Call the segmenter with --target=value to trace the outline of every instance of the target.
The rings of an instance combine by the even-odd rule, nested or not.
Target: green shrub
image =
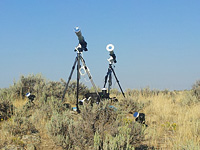
[[[12,95],[11,96],[12,93],[10,89],[8,88],[2,88],[4,89],[0,89],[0,99],[3,100],[7,99],[11,99]]]
[[[15,136],[16,135],[21,136],[29,134],[38,132],[39,131],[35,128],[34,124],[29,121],[27,117],[24,117],[22,114],[18,113],[20,114],[15,114],[15,116],[13,116],[11,120],[10,120],[4,124],[3,125],[3,129],[8,131],[11,134]]]
[[[19,80],[18,82],[14,82],[14,85],[10,87],[11,90],[13,94],[13,96],[17,98],[17,97],[21,97],[23,98],[27,92],[29,92],[33,93],[37,96],[41,96],[42,94],[43,89],[46,83],[46,81],[44,77],[40,74],[36,74],[36,75],[31,74],[27,76],[26,77],[22,75]]]
[[[75,94],[76,96],[77,88],[77,82],[76,81],[72,81],[69,86],[68,89],[68,94],[70,95],[71,94]],[[79,83],[79,94],[81,95],[85,95],[88,91],[89,93],[89,89],[87,88],[88,87],[83,84],[83,83]]]
[[[135,146],[131,145],[131,139],[132,135],[130,134],[132,129],[127,126],[121,126],[123,127],[118,127],[119,132],[117,132],[119,133],[115,135],[117,136],[106,135],[106,137],[104,141],[103,148],[104,149],[108,150],[111,149],[116,150],[121,149],[123,150],[128,149],[130,150],[135,148],[133,147]]]
[[[61,100],[66,84],[66,82],[62,79],[61,78],[61,82],[59,82],[49,81],[44,88],[43,94],[45,94],[46,98],[52,96]],[[77,82],[75,81],[73,81],[69,84],[66,95],[68,95],[68,97],[69,97],[76,95],[77,89]],[[79,95],[82,96],[86,94],[86,93],[90,91],[89,90],[83,83],[80,83],[79,86]]]
[[[0,121],[6,120],[12,116],[14,112],[14,107],[11,101],[6,100],[2,99],[0,99]]]
[[[54,111],[50,120],[47,124],[47,130],[48,132],[52,137],[56,143],[56,144],[61,146],[65,149],[68,149],[73,148],[74,142],[71,138],[72,135],[73,137],[74,128],[74,124],[73,120],[69,117],[69,114],[65,112],[62,114],[61,114],[56,111]]]
[[[194,95],[192,91],[185,91],[184,96],[185,97],[181,100],[181,104],[184,105],[188,105],[189,106],[198,102],[198,100],[196,96]]]
[[[64,84],[62,82],[54,81],[49,81],[44,88],[43,93],[43,95],[46,102],[47,100],[47,98],[52,97],[56,98],[61,99],[63,94],[64,88]]]

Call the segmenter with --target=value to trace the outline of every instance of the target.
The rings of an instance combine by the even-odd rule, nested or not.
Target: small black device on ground
[[[135,121],[139,123],[144,124],[147,128],[148,126],[145,122],[145,114],[143,113],[136,112],[132,115],[135,117]]]
[[[36,96],[30,93],[26,93],[26,97],[30,100],[28,101],[34,104],[34,102],[33,102]]]

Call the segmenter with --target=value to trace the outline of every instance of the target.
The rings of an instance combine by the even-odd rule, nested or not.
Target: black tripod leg
[[[103,88],[105,88],[107,81],[108,77],[108,73],[109,71],[108,69],[107,75],[106,73],[104,84]]]
[[[112,84],[112,71],[109,67],[109,74],[108,87],[108,93],[110,93],[110,91]]]
[[[112,67],[111,65],[110,67],[114,75],[117,82],[122,93],[125,98],[125,95],[119,82],[119,80],[118,80],[113,68]]]
[[[62,102],[63,102],[66,92],[68,88],[69,83],[71,79],[73,72],[75,68],[75,66],[77,62],[78,58],[76,56],[75,61],[72,68],[70,75],[68,79],[68,81],[65,87],[62,98]]]
[[[78,107],[79,97],[79,86],[80,74],[79,69],[80,71],[80,65],[81,53],[77,53],[77,62],[78,60],[77,67],[77,98],[76,96],[77,99],[76,104],[77,112],[80,113],[79,106]]]
[[[87,67],[83,58],[81,56],[81,60],[85,69],[90,80],[93,86],[93,88],[94,88],[96,93],[98,97],[98,103],[99,103],[101,99],[96,87],[93,80],[92,81],[92,77],[88,69],[87,68]]]

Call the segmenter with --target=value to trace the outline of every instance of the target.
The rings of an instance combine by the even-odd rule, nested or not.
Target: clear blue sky
[[[140,89],[148,86],[152,89],[160,89],[179,90],[190,89],[195,82],[200,79],[200,0],[113,0],[103,0],[99,1],[89,0],[0,0],[0,88],[8,87],[13,84],[13,79],[18,80],[21,75],[36,74],[40,73],[49,80],[58,81],[62,78],[66,80],[68,79],[76,54],[73,48],[78,44],[78,40],[73,30],[74,26],[79,26],[88,44],[89,51],[82,54],[91,72],[95,84],[99,87],[103,87],[104,77],[107,73],[108,63],[107,58],[110,56],[106,50],[106,45],[110,43],[114,44],[115,48],[115,53],[118,61],[115,65],[115,71],[123,89]],[[113,88],[118,88],[116,81],[113,78]],[[76,80],[76,69],[75,71],[72,80]],[[91,85],[82,78],[83,83]]]

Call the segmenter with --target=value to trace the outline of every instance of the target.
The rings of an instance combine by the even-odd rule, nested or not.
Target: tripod
[[[80,72],[80,61],[81,61],[88,76],[92,84],[94,89],[95,89],[95,93],[96,91],[98,98],[99,96],[99,100],[100,102],[100,97],[96,87],[93,80],[92,81],[92,77],[85,63],[85,61],[82,56],[83,55],[81,55],[83,51],[78,45],[75,50],[76,52],[77,50],[77,55],[75,59],[75,61],[72,68],[70,75],[66,84],[66,86],[63,93],[62,100],[63,101],[67,90],[68,88],[69,83],[71,79],[72,75],[76,65],[77,63],[77,90],[76,101],[77,99],[76,104],[77,112],[80,113],[79,106],[78,108],[79,96],[79,86],[80,74],[79,70]]]
[[[125,95],[120,84],[118,79],[117,78],[116,74],[112,66],[112,63],[110,63],[108,69],[108,71],[105,77],[104,88],[105,88],[107,81],[108,79],[108,93],[110,93],[110,91],[112,84],[112,71],[113,73],[115,78],[122,93],[125,98]]]

